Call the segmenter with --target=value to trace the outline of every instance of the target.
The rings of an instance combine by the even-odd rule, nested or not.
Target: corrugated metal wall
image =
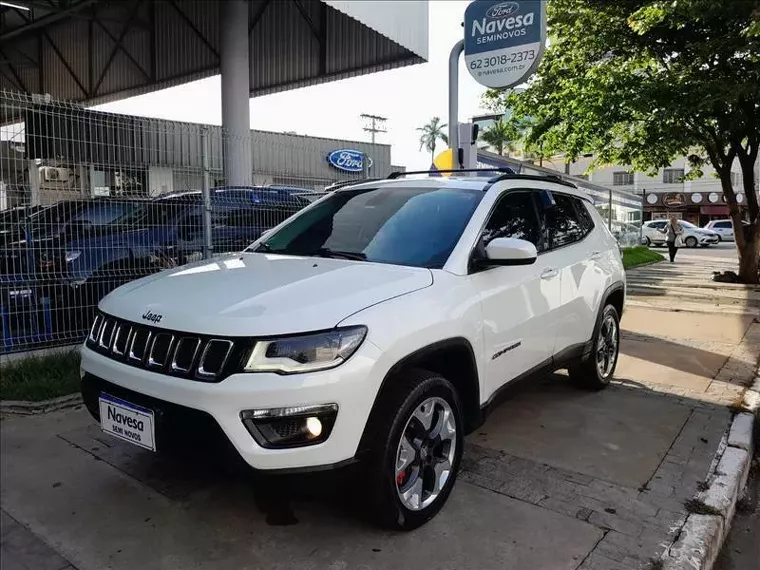
[[[45,26],[20,32],[27,16],[2,8],[3,29],[0,33],[0,88],[31,93],[48,93],[57,99],[92,103],[108,101],[155,90],[219,73],[219,2],[203,0],[125,0],[118,2],[95,1],[75,14]],[[347,15],[317,0],[251,0],[249,6],[251,58],[251,92],[254,96],[422,62],[428,54],[413,51]],[[415,10],[402,27],[408,28],[417,22],[427,44],[427,10],[419,11],[419,0],[414,0]],[[375,6],[374,15],[387,19],[382,3],[368,1]],[[370,19],[374,11],[364,7],[361,18]],[[43,11],[41,17],[51,16]]]
[[[211,180],[222,179],[222,148],[225,135],[221,127],[91,111],[74,105],[53,104],[49,105],[29,104],[24,110],[24,139],[27,158],[62,161],[74,164],[86,164],[110,170],[153,166],[174,168],[174,188],[199,189],[204,133],[208,151],[208,166],[213,175]],[[339,171],[328,163],[327,156],[332,151],[348,148],[366,153],[372,160],[372,176],[385,177],[393,171],[389,145],[278,133],[253,130],[251,134],[251,149],[254,174],[271,178],[271,183],[315,187],[358,177],[362,174]]]

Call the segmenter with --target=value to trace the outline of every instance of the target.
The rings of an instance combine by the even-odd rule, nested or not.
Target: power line
[[[365,122],[365,126],[363,130],[371,133],[371,141],[373,145],[375,142],[376,133],[386,133],[385,125],[388,118],[380,116],[367,114],[361,114],[360,116]]]

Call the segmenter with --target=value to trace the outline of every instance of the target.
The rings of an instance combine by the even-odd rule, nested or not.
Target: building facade
[[[666,168],[661,169],[653,176],[640,172],[633,172],[630,166],[624,165],[598,166],[591,170],[594,156],[588,155],[570,163],[566,162],[564,155],[542,158],[525,155],[517,144],[512,154],[515,159],[534,163],[544,168],[626,194],[639,196],[643,206],[638,212],[621,210],[625,218],[618,221],[628,223],[640,223],[647,220],[664,218],[673,214],[680,218],[701,226],[714,219],[726,219],[729,214],[721,184],[712,167],[704,165],[702,177],[692,180],[684,180],[690,166],[684,157],[679,157]],[[738,202],[741,208],[747,201],[742,185],[741,168],[737,159],[732,168],[732,180]],[[500,118],[508,119],[509,113],[502,115],[484,115],[473,117],[472,121],[479,125],[481,134]],[[760,158],[755,166],[755,192],[760,191]],[[487,151],[494,151],[481,139],[477,146]]]
[[[609,165],[589,170],[593,157],[583,157],[577,161],[567,165],[563,156],[544,160],[544,166],[562,172],[569,170],[571,175],[584,178],[595,184],[642,196],[644,221],[663,218],[673,215],[697,225],[702,226],[711,220],[728,218],[729,213],[728,208],[722,189],[721,184],[712,167],[706,165],[703,169],[703,175],[693,180],[684,179],[690,167],[684,157],[675,160],[666,168],[662,168],[654,175],[631,171],[629,166]],[[746,206],[747,198],[743,189],[741,168],[737,160],[732,167],[732,179],[739,207]],[[760,182],[760,160],[756,165],[756,193]]]
[[[0,205],[10,207],[22,204],[43,205],[66,199],[101,196],[122,197],[155,197],[163,194],[200,190],[207,181],[210,188],[227,184],[223,172],[223,148],[231,136],[220,127],[97,112],[71,106],[65,114],[40,105],[25,112],[25,121],[17,125],[13,141],[4,141],[0,148]],[[392,171],[404,169],[391,165],[390,145],[252,130],[250,147],[253,184],[259,186],[290,186],[318,192],[333,183],[362,178],[365,174],[363,160],[367,156],[369,174],[374,177],[387,177]]]

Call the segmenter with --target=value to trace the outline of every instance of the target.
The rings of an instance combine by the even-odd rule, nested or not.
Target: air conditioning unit
[[[66,168],[44,166],[40,168],[40,176],[43,181],[52,182],[68,182],[70,175],[70,171]]]

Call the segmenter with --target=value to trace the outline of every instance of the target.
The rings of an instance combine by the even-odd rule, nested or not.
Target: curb
[[[730,529],[737,504],[748,478],[754,450],[753,432],[760,406],[760,375],[751,387],[744,392],[744,406],[748,411],[736,414],[724,439],[725,445],[720,446],[707,479],[709,486],[694,497],[695,510],[702,511],[689,514],[674,541],[668,546],[659,558],[662,570],[712,570]]]
[[[75,407],[83,403],[82,398],[80,394],[72,394],[65,396],[36,402],[32,401],[20,401],[6,400],[0,401],[0,413],[4,414],[23,415],[33,415],[46,413]]]

